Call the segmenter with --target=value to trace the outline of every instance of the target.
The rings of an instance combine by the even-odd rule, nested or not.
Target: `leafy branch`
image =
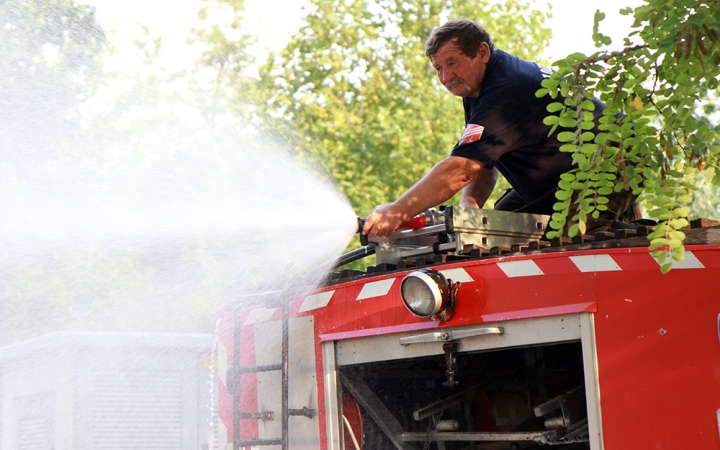
[[[674,1],[672,7],[659,0],[650,0],[638,8],[621,10],[622,14],[634,14],[636,30],[625,41],[625,49],[611,52],[601,51],[589,56],[577,52],[555,63],[557,70],[536,94],[540,97],[549,94],[556,102],[550,104],[545,122],[563,144],[559,150],[573,154],[574,169],[562,176],[556,194],[557,201],[550,225],[553,229],[549,236],[585,234],[589,217],[597,218],[608,209],[608,195],[624,189],[644,198],[646,204],[652,206],[647,215],[659,221],[650,235],[650,247],[663,272],[670,271],[673,262],[684,259],[683,230],[687,225],[696,186],[692,183],[704,170],[706,179],[718,185],[715,169],[720,155],[718,128],[701,115],[700,104],[710,90],[717,90],[720,73],[720,2]],[[597,47],[610,44],[610,38],[599,33],[599,24],[605,17],[599,10],[596,14],[593,36]],[[599,97],[608,107],[597,111],[593,97]],[[640,43],[631,43],[631,36],[639,37]]]

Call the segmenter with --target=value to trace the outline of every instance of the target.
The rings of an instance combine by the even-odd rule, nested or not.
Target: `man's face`
[[[431,58],[432,63],[442,84],[453,94],[462,97],[475,97],[479,94],[487,63],[490,57],[490,49],[486,43],[482,43],[477,54],[473,59],[464,54],[456,44],[454,39],[441,46]]]

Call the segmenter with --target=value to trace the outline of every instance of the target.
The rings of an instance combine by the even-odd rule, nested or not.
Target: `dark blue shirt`
[[[551,209],[556,200],[553,195],[546,195],[556,190],[560,175],[572,168],[572,155],[558,151],[561,143],[556,138],[556,133],[548,138],[549,127],[542,120],[549,114],[546,109],[547,105],[558,100],[547,95],[538,99],[534,93],[541,88],[541,80],[550,76],[550,69],[526,61],[500,50],[494,50],[488,63],[478,97],[463,97],[466,131],[450,154],[480,161],[490,168],[497,167],[522,199],[529,203],[545,196],[538,204]],[[596,117],[603,108],[601,102],[596,102]]]

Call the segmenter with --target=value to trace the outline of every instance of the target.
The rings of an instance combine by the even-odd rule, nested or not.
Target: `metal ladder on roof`
[[[289,389],[289,367],[288,363],[289,345],[289,319],[288,302],[281,299],[276,304],[266,301],[266,308],[279,307],[283,310],[281,322],[282,332],[281,350],[282,356],[280,364],[274,364],[250,366],[240,366],[242,316],[240,315],[241,307],[236,308],[234,312],[233,337],[233,365],[229,370],[228,379],[232,375],[233,385],[232,399],[233,403],[233,450],[240,450],[244,447],[257,446],[281,446],[282,450],[288,450],[289,440],[289,416],[304,416],[312,419],[317,412],[312,408],[290,409],[288,405]],[[282,422],[281,427],[283,436],[276,438],[252,439],[241,440],[240,435],[240,420],[275,420],[275,412],[271,411],[261,412],[241,412],[242,389],[240,376],[244,374],[260,373],[271,371],[281,371],[281,409],[280,414]]]

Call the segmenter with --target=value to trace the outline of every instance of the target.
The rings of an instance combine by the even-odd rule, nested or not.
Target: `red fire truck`
[[[342,259],[339,264],[374,251],[377,263],[363,271],[339,270],[323,286],[304,293],[279,291],[250,296],[229,303],[220,315],[216,350],[220,449],[282,448],[295,450],[476,449],[517,449],[553,446],[568,449],[720,449],[720,296],[712,280],[720,278],[720,226],[700,219],[687,230],[685,258],[664,275],[648,250],[647,227],[568,239],[542,240],[548,217],[446,206],[442,211],[430,210],[415,220],[414,228],[402,229],[388,238],[377,239]]]

